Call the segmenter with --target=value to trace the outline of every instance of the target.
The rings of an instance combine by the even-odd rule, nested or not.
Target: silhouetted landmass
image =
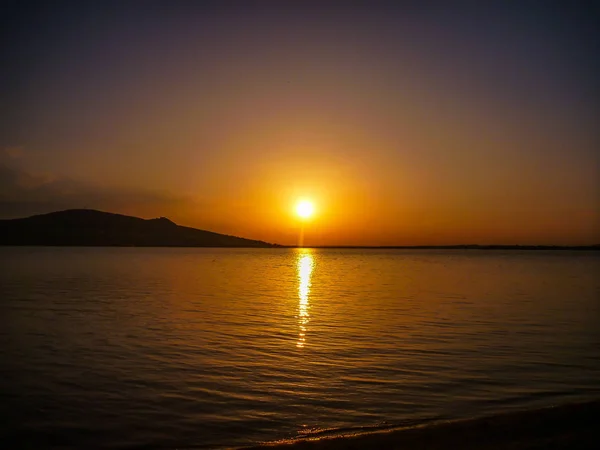
[[[135,217],[86,209],[74,209],[29,217],[20,219],[0,220],[0,245],[84,246],[159,246],[188,247],[275,247],[265,242],[226,235],[178,225],[164,217],[148,220]]]
[[[178,225],[166,218],[146,219],[88,209],[74,209],[18,219],[0,220],[0,245],[81,246],[133,246],[178,247],[263,247],[294,248],[297,246],[286,246],[221,234]],[[588,246],[509,245],[452,245],[430,246],[421,245],[413,246],[318,246],[311,248],[336,249],[410,249],[475,250],[600,250],[600,244]]]

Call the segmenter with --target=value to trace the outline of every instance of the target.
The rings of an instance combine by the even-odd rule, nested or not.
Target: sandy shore
[[[424,426],[383,431],[358,435],[330,438],[272,443],[246,448],[254,450],[279,448],[284,449],[315,449],[322,450],[357,449],[401,449],[405,450],[418,449],[483,449],[538,450],[544,449],[555,450],[560,449],[583,450],[600,448],[600,400],[590,402],[564,405],[542,409],[510,413],[476,419],[437,423]]]

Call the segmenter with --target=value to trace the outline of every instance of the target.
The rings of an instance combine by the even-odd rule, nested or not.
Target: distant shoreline
[[[285,248],[302,248],[325,249],[384,249],[427,250],[595,250],[600,251],[600,245],[578,246],[565,246],[543,245],[452,245],[430,246],[425,245],[409,246],[360,246],[340,245],[338,246],[312,246],[308,247],[290,246],[277,246]]]

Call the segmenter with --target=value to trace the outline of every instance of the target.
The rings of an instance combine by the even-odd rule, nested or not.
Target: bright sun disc
[[[302,218],[306,218],[310,217],[313,213],[314,212],[314,208],[313,204],[309,201],[300,201],[296,206],[296,213]]]

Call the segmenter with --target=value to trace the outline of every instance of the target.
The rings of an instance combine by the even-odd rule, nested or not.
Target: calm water
[[[600,397],[600,253],[587,252],[452,251],[90,248],[0,248],[0,441],[14,440],[14,447],[56,445],[75,448],[200,447],[237,446],[304,435],[376,428],[443,418],[458,418]]]

